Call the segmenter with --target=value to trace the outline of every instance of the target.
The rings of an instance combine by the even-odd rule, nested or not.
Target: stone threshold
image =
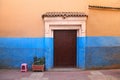
[[[72,72],[83,71],[81,69],[77,68],[51,68],[53,69],[49,69],[48,72]]]

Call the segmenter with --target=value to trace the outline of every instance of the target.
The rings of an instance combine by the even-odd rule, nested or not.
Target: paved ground
[[[58,72],[54,71],[56,72],[30,72],[32,71],[25,72],[21,72],[18,70],[2,69],[0,69],[0,80],[120,80],[120,69],[104,70],[94,70],[78,71],[68,71],[64,72],[62,71]]]

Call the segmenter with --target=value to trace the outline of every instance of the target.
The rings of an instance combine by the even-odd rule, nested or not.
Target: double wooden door
[[[77,31],[75,30],[54,30],[54,67],[76,67],[76,43]]]

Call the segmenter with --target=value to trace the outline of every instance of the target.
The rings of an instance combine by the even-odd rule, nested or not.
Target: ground
[[[120,80],[120,69],[103,70],[88,70],[72,71],[52,71],[38,72],[34,72],[30,71],[26,72],[20,72],[20,70],[12,69],[0,69],[0,80]]]

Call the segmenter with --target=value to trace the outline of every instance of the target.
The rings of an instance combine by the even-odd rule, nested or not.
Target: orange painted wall
[[[78,12],[78,11],[87,13],[88,9],[87,2],[87,0],[0,0],[0,37],[40,37],[44,36],[44,24],[42,19],[41,16],[43,14],[46,12],[63,11],[67,11]]]
[[[87,27],[87,35],[90,36],[119,36],[120,34],[120,28],[119,30],[120,22],[120,11],[118,10],[101,10],[89,9],[88,11],[88,4],[90,5],[103,6],[120,7],[120,1],[118,0],[79,0],[51,0],[53,1],[49,0],[0,0],[0,37],[43,37],[44,35],[44,23],[41,17],[41,15],[45,13],[46,12],[51,12],[58,11],[60,12],[65,11],[80,12],[84,12],[88,14]]]
[[[114,10],[98,9],[89,9],[89,13],[87,14],[89,14],[87,22],[87,35],[90,36],[120,36],[120,10]],[[115,7],[120,7],[120,1],[118,0],[89,0],[89,4],[91,5],[100,6]]]
[[[120,0],[88,0],[90,6],[91,5],[104,6],[109,6],[116,7],[120,7]]]
[[[120,36],[120,11],[118,10],[105,10],[95,9],[97,10],[93,9],[90,9],[89,12],[89,17],[87,23],[87,35],[90,36]]]

